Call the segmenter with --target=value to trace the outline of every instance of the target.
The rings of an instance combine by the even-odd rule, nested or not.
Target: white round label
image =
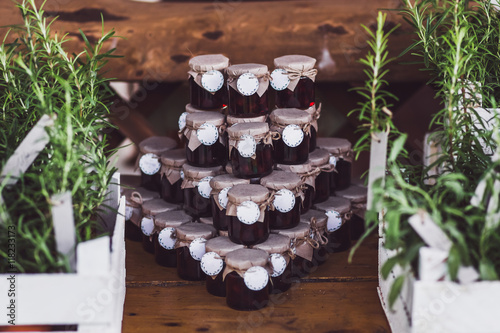
[[[283,256],[283,255],[276,253],[274,253],[270,255],[269,261],[270,261],[273,268],[273,273],[270,275],[273,277],[277,277],[283,274],[285,270],[287,265],[286,260]]]
[[[237,207],[237,217],[239,221],[245,224],[250,225],[254,224],[259,219],[260,215],[260,211],[259,206],[255,203],[251,201],[246,201]]]
[[[285,69],[284,69],[279,68],[274,70],[271,74],[271,79],[270,83],[273,89],[278,90],[276,91],[281,91],[287,88],[290,82],[290,80]]]
[[[206,275],[211,276],[215,276],[219,274],[222,270],[224,262],[223,261],[216,252],[206,252],[202,257],[200,265],[202,270]]]
[[[261,290],[267,286],[269,280],[269,276],[267,270],[260,266],[255,266],[248,269],[244,274],[244,282],[248,289],[255,291]]]
[[[178,120],[178,126],[180,131],[181,131],[185,128],[186,124],[186,118],[188,114],[188,112],[183,112],[180,116]]]
[[[190,253],[193,259],[198,260],[196,261],[201,261],[202,258],[206,251],[205,246],[206,240],[203,238],[196,238],[190,243],[189,248]]]
[[[230,187],[226,187],[219,192],[218,201],[220,205],[223,209],[226,209],[228,201],[227,192],[232,188]]]
[[[159,244],[165,249],[168,250],[173,250],[175,247],[176,239],[175,234],[176,232],[175,228],[169,227],[165,228],[159,232],[158,239]]]
[[[203,198],[207,198],[208,199],[212,190],[211,186],[210,185],[210,180],[214,177],[209,176],[202,179],[201,180],[197,186],[198,192]]]
[[[140,158],[139,165],[140,169],[144,174],[149,175],[153,175],[157,173],[160,169],[161,165],[161,163],[156,155],[151,153],[149,153],[144,155]]]
[[[153,232],[154,228],[154,222],[152,218],[147,217],[143,217],[141,221],[141,229],[144,235],[149,236],[151,236]]]
[[[133,207],[130,206],[126,206],[125,211],[125,221],[131,220],[129,219],[132,217],[133,211]]]
[[[210,70],[202,75],[201,82],[202,85],[204,89],[208,91],[213,93],[216,92],[222,88],[224,81],[224,77],[222,73],[220,71],[216,70]]]
[[[332,155],[333,156],[330,156],[329,160],[329,164],[333,165],[335,168],[337,164],[337,157]]]
[[[295,205],[296,200],[295,196],[292,191],[291,191],[287,189],[280,189],[282,190],[277,191],[275,195],[273,202],[274,207],[280,212],[282,213],[286,213],[291,211]]]
[[[241,75],[240,75],[237,81],[237,88],[240,93],[245,96],[250,96],[257,92],[257,91],[259,87],[259,82],[257,78],[254,74],[250,73],[245,73]]]
[[[333,232],[339,229],[342,225],[342,218],[339,212],[332,210],[330,210],[326,212],[327,217],[328,215],[327,224],[327,229],[329,232]]]
[[[219,137],[219,133],[217,128],[215,125],[208,123],[203,123],[197,131],[196,134],[199,141],[204,145],[210,146],[217,142],[217,141]]]
[[[242,157],[248,158],[254,155],[256,151],[256,142],[253,136],[245,134],[240,137],[240,140],[237,145],[237,148],[239,152]]]
[[[295,147],[299,146],[302,142],[304,138],[304,133],[298,125],[292,124],[287,126],[283,129],[282,136],[283,140],[286,145],[290,147]]]

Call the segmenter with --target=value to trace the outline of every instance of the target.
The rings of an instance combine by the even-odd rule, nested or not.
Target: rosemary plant
[[[114,36],[114,31],[106,33],[92,46],[81,31],[86,47],[81,53],[70,55],[64,49],[66,37],[51,33],[50,28],[54,21],[47,18],[42,7],[37,8],[34,0],[24,0],[17,5],[23,18],[23,25],[14,27],[8,33],[19,35],[14,42],[8,44],[6,35],[0,47],[0,106],[1,110],[0,127],[0,162],[3,167],[16,148],[37,121],[45,114],[54,118],[54,126],[48,130],[49,143],[30,167],[20,178],[15,186],[6,187],[4,183],[0,189],[5,202],[0,208],[1,213],[8,213],[9,219],[0,225],[0,255],[3,259],[0,266],[2,272],[7,272],[7,227],[14,224],[16,231],[16,265],[18,272],[58,272],[70,270],[67,259],[58,253],[55,247],[51,214],[51,198],[54,194],[70,191],[72,196],[77,241],[84,241],[104,233],[99,227],[99,207],[103,207],[107,189],[114,171],[108,164],[108,155],[112,153],[107,146],[107,140],[103,130],[111,125],[107,120],[108,110],[106,103],[110,91],[100,73],[114,50],[103,52],[104,43]]]

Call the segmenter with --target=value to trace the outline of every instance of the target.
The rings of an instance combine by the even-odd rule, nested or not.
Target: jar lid
[[[221,113],[209,111],[204,112],[190,113],[186,116],[186,127],[197,128],[205,123],[209,123],[215,126],[220,126],[224,124],[225,120],[225,116]]]
[[[206,177],[213,177],[222,173],[223,171],[222,166],[218,166],[206,168],[192,166],[187,163],[183,165],[182,169],[184,173],[185,177],[191,178],[196,180],[200,180]]]
[[[179,205],[170,203],[167,202],[162,199],[153,199],[143,203],[142,206],[143,215],[146,215],[155,216],[160,213],[168,211],[177,210],[180,208]]]
[[[216,236],[217,233],[214,227],[209,225],[198,223],[191,222],[183,224],[177,228],[177,238],[186,241],[192,241],[197,238],[203,238],[208,240]]]
[[[180,148],[178,149],[174,149],[164,152],[161,156],[161,161],[163,165],[174,167],[181,167],[187,162],[185,148]]]
[[[227,73],[229,77],[238,77],[243,74],[247,73],[251,73],[257,76],[264,75],[269,72],[268,71],[268,67],[266,65],[253,63],[249,63],[245,64],[240,64],[229,66],[227,69]]]
[[[347,139],[339,138],[322,138],[318,137],[317,140],[317,144],[316,144],[318,148],[322,148],[326,150],[330,153],[332,154],[336,154],[345,153],[351,150],[352,145]]]
[[[267,188],[261,185],[253,184],[248,184],[244,185],[235,185],[227,192],[228,200],[235,204],[240,204],[246,201],[251,201],[257,203],[261,203],[267,200],[269,196],[269,192]]]
[[[312,116],[305,111],[299,109],[291,108],[285,109],[276,109],[270,113],[270,119],[271,125],[276,124],[285,125],[289,125],[293,124],[298,125],[302,125],[307,124],[312,122]]]
[[[266,177],[261,178],[261,185],[273,190],[277,190],[284,189],[293,190],[302,184],[301,178],[296,174],[292,172],[280,171],[274,171]]]
[[[367,188],[363,186],[353,185],[352,185],[346,189],[336,191],[336,196],[348,199],[352,202],[355,203],[366,202],[367,198]]]
[[[312,170],[312,166],[310,161],[308,159],[308,161],[302,164],[293,165],[281,164],[276,164],[276,169],[282,171],[289,172],[297,174],[304,174],[309,172]]]
[[[176,210],[170,211],[162,212],[156,215],[154,219],[155,226],[160,229],[166,228],[167,227],[171,227],[175,228],[185,223],[192,222],[192,217],[187,214],[182,210]]]
[[[301,215],[300,218],[300,222],[310,224],[311,219],[314,218],[316,219],[316,223],[317,227],[321,228],[326,227],[328,218],[326,214],[324,212],[317,210],[313,209],[309,209],[306,213]]]
[[[213,217],[200,217],[199,220],[199,222],[203,224],[210,225],[212,226],[213,224]]]
[[[267,118],[267,115],[259,116],[251,118],[241,118],[229,115],[226,117],[226,121],[228,125],[228,127],[238,123],[243,123],[262,122],[266,122]]]
[[[345,213],[349,211],[351,207],[350,201],[347,199],[342,198],[338,197],[329,197],[329,199],[324,202],[315,204],[315,208],[318,210],[325,212],[332,210],[336,211],[341,214]]]
[[[211,239],[206,242],[206,252],[213,252],[217,253],[220,257],[225,257],[228,253],[236,250],[245,248],[245,246],[241,244],[237,244],[232,242],[228,237],[219,236]]]
[[[207,55],[202,55],[196,56],[190,59],[189,64],[190,68],[195,71],[205,72],[211,70],[221,70],[229,66],[229,59],[221,54],[209,54]]]
[[[236,177],[234,175],[230,174],[225,174],[214,177],[210,181],[210,185],[213,190],[217,190],[219,191],[227,187],[232,187],[236,185],[250,184],[250,180]]]
[[[276,233],[271,233],[266,241],[262,243],[253,246],[252,248],[256,249],[260,249],[265,251],[269,254],[278,253],[280,254],[285,252],[290,249],[290,238],[285,235],[275,234]]]
[[[185,107],[185,111],[188,113],[193,113],[204,112],[208,112],[205,110],[199,109],[195,107],[190,104],[187,104]]]
[[[324,149],[316,148],[314,151],[309,154],[309,160],[312,166],[315,167],[320,167],[326,164],[329,164],[329,161],[330,155],[328,151]]]
[[[175,140],[168,137],[160,136],[152,136],[140,142],[139,147],[140,152],[144,154],[152,153],[158,155],[158,157],[162,153],[168,150],[176,148],[177,144]]]
[[[150,191],[142,187],[139,187],[135,189],[126,189],[123,193],[123,194],[126,198],[127,201],[133,201],[132,197],[132,193],[136,192],[140,194],[141,197],[143,202],[151,200],[160,197],[159,193],[157,192]]]
[[[242,271],[247,270],[252,267],[257,266],[265,267],[267,264],[269,255],[266,251],[258,249],[253,249],[243,248],[227,253],[226,258],[226,264],[234,268]]]
[[[274,231],[272,232],[277,232],[278,234],[286,236],[291,239],[300,238],[304,238],[310,234],[310,228],[309,224],[300,222],[296,227],[289,229],[272,230]]]
[[[275,67],[280,68],[290,68],[294,70],[301,71],[306,71],[312,69],[316,63],[316,59],[308,56],[302,55],[286,55],[274,59],[274,63]]]
[[[235,124],[227,129],[228,134],[230,137],[234,137],[238,138],[243,135],[258,136],[267,134],[269,131],[269,125],[265,122],[253,122],[249,123],[241,123]]]

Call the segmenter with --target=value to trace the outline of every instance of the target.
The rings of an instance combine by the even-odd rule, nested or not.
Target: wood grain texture
[[[100,38],[101,32],[100,12],[104,14],[104,30],[114,28],[119,36],[125,37],[108,43],[105,48],[117,47],[117,53],[125,57],[109,62],[107,76],[125,80],[138,80],[149,86],[158,81],[177,81],[186,79],[187,61],[194,55],[213,53],[222,53],[228,56],[232,63],[256,62],[266,64],[272,68],[273,58],[286,54],[304,54],[317,58],[320,71],[318,77],[319,81],[364,81],[362,66],[356,61],[367,52],[366,34],[359,24],[374,27],[378,9],[385,8],[394,9],[400,4],[400,0],[358,0],[260,1],[218,0],[202,2],[172,2],[144,3],[125,0],[48,0],[45,8],[48,13],[59,18],[52,27],[54,33],[62,34],[67,33],[72,40],[66,44],[70,51],[80,51],[84,45],[78,31],[81,27],[91,41]],[[395,56],[411,44],[412,36],[408,25],[404,24],[392,36],[390,42],[391,55]],[[425,80],[424,74],[418,72],[414,66],[405,66],[394,64],[389,79],[393,81]],[[1,1],[0,6],[2,25],[17,24],[21,22],[20,16],[12,1]],[[403,22],[395,12],[389,12],[387,27]],[[0,28],[0,35],[4,35],[6,28]],[[334,63],[327,62],[330,56]]]

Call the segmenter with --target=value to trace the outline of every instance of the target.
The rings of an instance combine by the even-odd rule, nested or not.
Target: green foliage
[[[83,33],[81,34],[86,44],[86,49],[76,55],[69,55],[64,49],[66,37],[51,33],[50,28],[53,21],[48,20],[42,8],[37,8],[34,0],[25,0],[18,4],[24,22],[22,26],[15,27],[8,33],[19,35],[14,43],[7,43],[7,35],[0,47],[0,162],[3,167],[8,159],[36,122],[45,114],[55,118],[55,124],[48,132],[50,140],[48,145],[14,187],[0,187],[6,205],[0,205],[0,214],[8,213],[10,219],[0,226],[0,256],[7,260],[7,225],[16,225],[17,270],[21,272],[56,272],[69,270],[67,259],[56,252],[50,211],[52,195],[68,191],[72,194],[73,205],[78,241],[84,241],[103,233],[98,224],[99,208],[103,203],[114,169],[108,166],[107,138],[104,130],[111,126],[106,117],[109,113],[106,103],[110,92],[107,81],[99,75],[114,50],[103,52],[104,43],[114,37],[114,31],[104,33],[95,45],[91,45]],[[2,259],[0,270],[4,273],[8,268],[7,261]]]

